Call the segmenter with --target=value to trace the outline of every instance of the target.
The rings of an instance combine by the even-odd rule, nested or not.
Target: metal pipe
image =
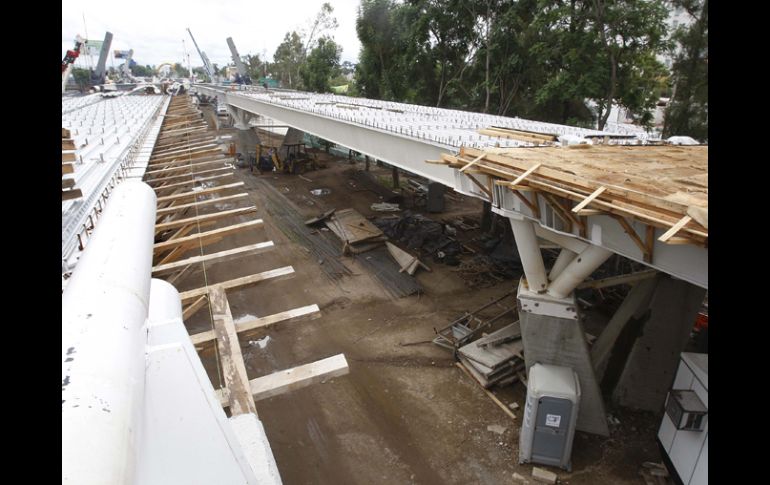
[[[153,249],[156,196],[147,184],[137,181],[128,181],[116,188],[103,216],[65,289],[62,302],[62,481],[81,484],[133,484],[136,461],[137,431],[141,426],[140,413],[144,390],[144,359]]]
[[[574,260],[577,255],[577,253],[563,247],[553,266],[549,274],[549,280],[553,281],[557,278],[566,267]]]
[[[537,237],[534,228],[534,223],[528,220],[509,217],[510,222],[527,282],[530,290],[540,293],[545,292],[548,286],[548,282],[542,257]]]
[[[613,254],[611,251],[595,245],[590,245],[575,258],[550,285],[548,289],[548,294],[556,298],[565,298],[588,276],[592,273]]]

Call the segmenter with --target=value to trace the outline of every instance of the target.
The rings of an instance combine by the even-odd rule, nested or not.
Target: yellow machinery
[[[287,153],[285,159],[280,157],[276,148],[272,147],[268,148],[263,156],[263,147],[260,143],[257,146],[256,166],[260,172],[268,171],[272,171],[273,167],[277,171],[294,174],[300,174],[310,170],[314,170],[319,168],[316,154],[311,155],[306,151],[304,142],[299,144],[285,145]]]

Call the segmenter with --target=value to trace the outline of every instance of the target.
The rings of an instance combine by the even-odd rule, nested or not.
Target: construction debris
[[[367,220],[359,213],[353,209],[345,209],[336,212],[325,222],[326,226],[340,238],[343,242],[343,254],[358,254],[373,249],[386,239],[382,231]]]
[[[536,481],[549,484],[556,484],[558,479],[557,475],[554,473],[538,467],[533,467],[532,472],[532,476]]]
[[[518,380],[517,372],[524,370],[523,347],[519,322],[515,322],[489,335],[458,349],[458,357],[461,363],[465,366],[484,388],[488,388],[496,384],[509,384]]]
[[[432,270],[417,258],[402,250],[390,242],[385,242],[389,252],[400,266],[399,272],[403,272],[406,271],[409,275],[413,275],[419,265],[428,271]]]
[[[382,212],[393,212],[401,210],[399,204],[383,202],[384,203],[375,203],[371,204],[370,208],[375,211]]]
[[[398,298],[408,296],[422,292],[422,288],[415,278],[409,275],[405,272],[400,272],[398,266],[394,265],[389,252],[385,247],[381,246],[377,248],[360,255],[355,256],[356,261],[358,261],[387,292],[391,297]]]
[[[516,307],[515,300],[509,307],[500,303],[515,294],[511,291],[470,312],[466,312],[446,326],[436,332],[437,337],[432,341],[437,345],[454,351],[476,339],[484,329],[488,328],[494,323],[512,313]],[[490,318],[483,317],[482,312],[495,305],[502,310]]]
[[[340,248],[333,240],[331,236],[311,229],[306,226],[302,216],[294,209],[292,203],[282,194],[270,184],[257,177],[253,182],[259,186],[261,192],[265,197],[267,210],[273,217],[274,222],[288,238],[305,247],[316,261],[322,262],[321,269],[330,279],[335,280],[353,274],[339,259],[342,255]]]

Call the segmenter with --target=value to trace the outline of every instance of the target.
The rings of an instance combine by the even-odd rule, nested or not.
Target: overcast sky
[[[212,62],[222,66],[232,61],[225,38],[232,37],[240,55],[257,54],[270,60],[287,32],[307,28],[319,10],[324,0],[224,0],[220,1],[188,0],[177,2],[162,0],[135,0],[131,2],[118,2],[99,0],[62,0],[62,56],[74,46],[74,39],[77,34],[95,40],[103,40],[106,30],[113,33],[111,51],[134,49],[134,61],[142,65],[158,65],[165,62],[182,62],[186,46],[193,67],[203,65],[185,28],[190,28],[200,48]],[[333,7],[339,26],[333,33],[334,40],[343,47],[341,61],[357,62],[360,46],[355,29],[355,21],[360,0],[327,0]],[[107,64],[117,66],[122,60],[114,61],[111,56]],[[79,59],[75,66],[86,67],[83,60]]]

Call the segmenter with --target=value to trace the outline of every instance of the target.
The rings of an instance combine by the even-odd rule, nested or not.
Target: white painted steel
[[[234,423],[227,418],[215,395],[214,389],[183,324],[179,293],[170,283],[153,278],[151,285],[150,308],[149,312],[144,403],[135,483],[139,485],[194,484],[244,484],[281,483],[263,428],[254,426],[244,429],[235,429]],[[273,471],[278,480],[260,481],[261,476],[272,476]],[[259,441],[261,448],[245,445],[244,441],[249,445]]]
[[[62,297],[62,482],[82,484],[132,484],[137,452],[137,431],[141,422],[141,411],[144,388],[144,355],[146,339],[145,323],[148,315],[156,201],[154,191],[144,183],[131,180],[116,189],[97,229]]]
[[[83,232],[83,226],[95,220],[97,204],[104,193],[108,191],[124,177],[123,169],[132,165],[138,149],[148,140],[153,144],[157,134],[147,137],[150,127],[169,97],[161,96],[122,96],[103,100],[99,94],[94,99],[89,96],[74,99],[73,105],[65,112],[65,106],[71,106],[63,100],[62,127],[68,128],[77,149],[75,153],[77,161],[74,165],[75,173],[69,177],[75,178],[77,188],[83,192],[83,198],[62,202],[62,250],[63,270],[68,270],[75,266],[79,245],[77,235]]]
[[[525,219],[509,218],[523,268],[529,288],[536,292],[544,292],[548,286],[548,281],[537,237],[534,230],[534,222]]]
[[[578,255],[559,275],[548,287],[548,294],[556,298],[565,298],[582,282],[614,253],[602,247],[591,245]]]
[[[552,281],[558,277],[565,268],[574,260],[577,255],[577,253],[563,247],[553,266],[549,274],[549,279]]]
[[[204,95],[215,97],[220,101],[249,112],[262,115],[360,152],[431,180],[439,182],[467,195],[486,198],[466,177],[456,175],[457,170],[440,165],[427,164],[424,160],[438,160],[442,153],[456,152],[459,146],[470,146],[482,149],[494,146],[531,146],[530,143],[480,135],[476,129],[494,126],[582,137],[609,134],[632,134],[638,138],[631,143],[644,143],[651,138],[638,132],[631,133],[620,128],[612,133],[497,116],[389,102],[275,89],[267,90],[254,87],[240,87],[236,90],[212,85],[195,85],[194,89]],[[575,234],[563,237],[569,245],[561,245],[579,253],[578,245],[596,244],[636,261],[701,287],[708,288],[708,249],[689,245],[669,245],[655,240],[652,263],[645,262],[640,250],[617,223],[609,217],[598,215],[587,217],[589,239],[583,239]],[[495,187],[495,200],[491,210],[507,217],[529,217],[536,221],[543,232],[556,234],[563,229],[559,220],[542,209],[540,219],[535,219],[529,209],[501,187]]]

